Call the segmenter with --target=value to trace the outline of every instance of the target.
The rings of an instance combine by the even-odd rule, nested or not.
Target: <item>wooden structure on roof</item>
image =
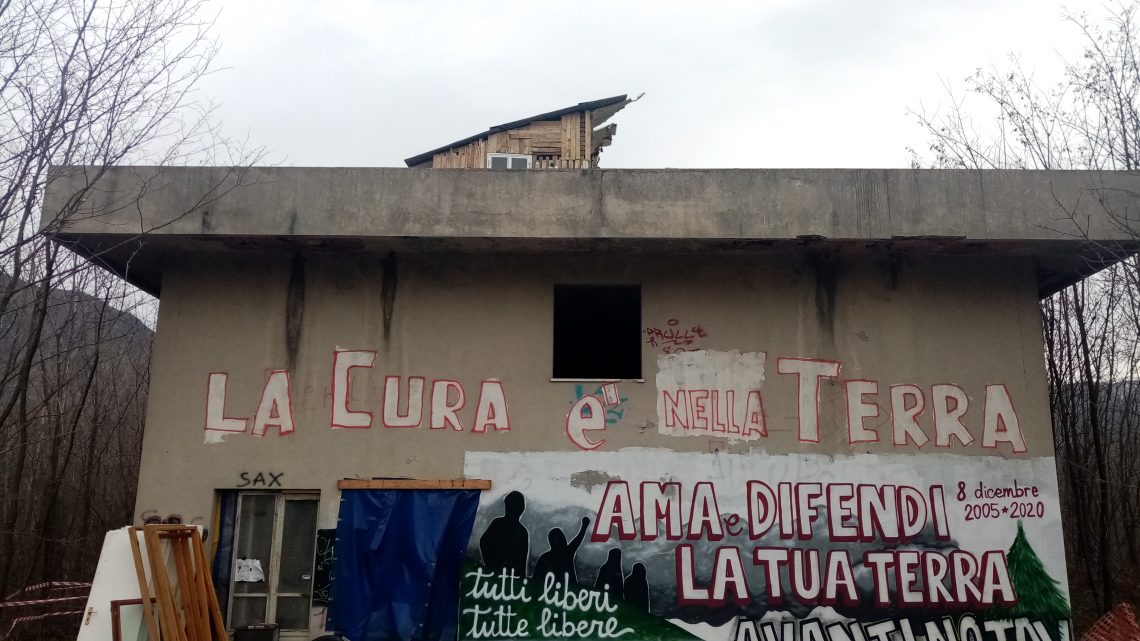
[[[583,103],[492,127],[486,131],[404,160],[409,168],[587,169],[597,167],[602,148],[610,145],[617,125],[604,123],[633,100],[624,95]]]

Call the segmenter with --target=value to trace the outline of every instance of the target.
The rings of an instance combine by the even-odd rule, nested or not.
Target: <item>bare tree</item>
[[[193,93],[215,59],[217,45],[208,35],[210,21],[205,0],[0,0],[0,598],[20,594],[24,586],[46,580],[86,580],[92,574],[104,531],[129,523],[133,507],[147,386],[151,329],[133,314],[153,312],[155,302],[49,240],[47,233],[75,219],[88,191],[96,187],[106,168],[124,164],[168,165],[214,160],[214,153],[231,151],[215,134],[208,106]],[[86,186],[76,191],[60,211],[42,211],[44,189],[60,171],[83,171]],[[232,165],[246,165],[253,157],[240,151],[226,159]]]
[[[1140,552],[1135,535],[1140,524],[1140,489],[1136,461],[1140,448],[1138,358],[1140,350],[1140,264],[1128,248],[1093,243],[1087,234],[1092,222],[1087,214],[1078,215],[1076,203],[1057,203],[1057,218],[1068,232],[1092,245],[1090,250],[1116,264],[1042,302],[1042,311],[1053,425],[1062,495],[1074,621],[1080,630],[1118,601],[1140,599]],[[1005,67],[979,71],[965,80],[964,87],[949,87],[950,107],[940,113],[915,113],[929,139],[932,166],[974,169],[1077,169],[1094,171],[1082,199],[1095,204],[1099,221],[1140,240],[1136,212],[1114,207],[1111,191],[1098,184],[1096,171],[1135,171],[1140,163],[1140,55],[1136,21],[1137,1],[1110,8],[1105,16],[1065,15],[1084,47],[1079,61],[1062,61],[1062,81],[1042,87],[1014,56]],[[912,151],[912,165],[925,163]],[[1104,264],[1089,264],[1090,275]]]

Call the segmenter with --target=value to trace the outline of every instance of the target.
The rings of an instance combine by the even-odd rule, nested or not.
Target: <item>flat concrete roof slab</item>
[[[159,291],[162,252],[188,249],[231,250],[294,247],[343,250],[558,251],[605,247],[671,251],[717,248],[736,251],[795,250],[806,246],[863,247],[888,242],[903,247],[979,253],[1019,253],[1039,258],[1051,284],[1070,282],[1080,276],[1074,271],[1115,258],[1133,248],[1132,222],[1140,219],[1140,176],[1125,172],[863,169],[610,170],[509,171],[384,168],[254,168],[58,167],[45,195],[45,213],[68,212],[61,220],[45,219],[42,226],[59,241],[101,261],[149,291]]]

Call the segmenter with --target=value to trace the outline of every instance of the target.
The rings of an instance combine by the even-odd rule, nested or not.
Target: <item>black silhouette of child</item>
[[[525,509],[525,498],[519,491],[512,491],[504,497],[505,515],[492,520],[479,540],[480,551],[486,568],[496,572],[503,569],[513,570],[519,578],[525,577],[529,554],[529,533],[519,520]]]
[[[631,573],[625,578],[624,587],[624,595],[627,602],[648,614],[650,608],[649,597],[649,588],[646,573],[646,569],[643,563],[637,562],[632,567]]]
[[[572,541],[567,543],[563,531],[556,527],[551,529],[548,534],[550,549],[541,555],[536,562],[532,578],[537,581],[540,587],[545,585],[546,575],[553,574],[557,585],[562,583],[563,576],[569,576],[569,586],[577,586],[577,579],[574,560],[576,552],[583,540],[590,521],[589,517],[582,517],[579,531]]]
[[[624,593],[623,574],[620,549],[615,547],[609,550],[608,557],[601,567],[594,584],[594,589],[608,592],[611,596],[611,602],[622,598]]]

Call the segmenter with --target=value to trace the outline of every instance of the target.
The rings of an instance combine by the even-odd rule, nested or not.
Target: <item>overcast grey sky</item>
[[[1046,81],[1059,69],[1058,55],[1075,57],[1080,34],[1062,19],[1063,11],[1102,13],[1103,2],[1038,0],[782,0],[702,3],[697,1],[593,2],[310,0],[223,0],[215,32],[222,44],[221,72],[207,78],[202,93],[218,102],[225,133],[268,148],[271,160],[297,166],[403,166],[403,159],[504,122],[588,100],[625,93],[646,96],[617,115],[618,135],[602,157],[602,167],[906,167],[908,144],[923,150],[925,138],[907,110],[947,105],[944,80],[957,84],[977,67],[1005,64],[1008,52],[1020,52],[1024,66]]]

